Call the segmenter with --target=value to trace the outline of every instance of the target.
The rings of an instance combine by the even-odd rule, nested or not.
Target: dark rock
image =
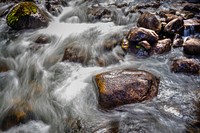
[[[131,48],[130,46],[128,50],[126,50],[130,53],[133,53],[134,54],[138,57],[148,57],[149,56],[150,48],[151,50],[151,45],[146,41],[142,41],[140,42],[135,44],[131,44]]]
[[[194,12],[195,12],[199,13],[200,11],[199,6],[195,4],[191,4],[190,3],[186,4],[183,8],[183,10]]]
[[[48,36],[44,35],[40,35],[35,41],[35,43],[44,44],[46,44],[51,42],[51,38]]]
[[[174,19],[167,24],[164,28],[164,31],[169,34],[182,33],[184,25],[183,18],[181,17],[177,17],[179,18]]]
[[[183,45],[183,49],[186,54],[196,55],[200,55],[200,39],[196,38],[189,38],[189,39],[185,41]]]
[[[148,12],[144,12],[139,18],[137,22],[137,26],[140,27],[142,27],[156,31],[158,33],[160,32],[162,25],[161,27],[161,23],[156,17],[156,16]]]
[[[9,70],[9,68],[5,60],[0,58],[0,72],[5,72]]]
[[[151,45],[146,41],[142,41],[137,44],[139,45],[146,49],[146,50],[150,50],[151,49]]]
[[[159,2],[152,2],[150,3],[146,3],[138,5],[135,6],[135,9],[142,9],[151,8],[149,7],[154,8],[159,8],[160,4]]]
[[[153,48],[152,50],[154,54],[162,54],[171,50],[171,39],[162,39],[164,40],[159,40]]]
[[[103,42],[103,46],[105,50],[112,50],[120,41],[122,37],[121,38],[120,34],[115,34],[111,35],[108,39],[107,37]]]
[[[141,28],[132,28],[129,32],[127,36],[128,41],[137,42],[143,41],[145,40],[149,42],[151,44],[153,44],[158,41],[158,36],[155,32],[155,31],[148,29],[140,27]]]
[[[178,16],[173,14],[165,14],[165,18],[167,23],[177,18],[178,18]]]
[[[55,1],[50,0],[46,0],[45,2],[45,6],[49,13],[50,12],[52,15],[56,16],[60,15],[62,12],[63,11],[62,6],[67,6],[67,5],[66,1],[62,0],[53,0]]]
[[[94,80],[99,92],[99,103],[101,107],[108,108],[112,108],[121,105],[133,103],[137,102],[141,102],[145,100],[149,100],[156,96],[158,92],[159,80],[159,79],[152,74],[148,72],[140,70],[131,70],[127,69],[125,70],[118,70],[110,71],[99,74],[95,76]]]
[[[91,7],[93,8],[89,8],[88,11],[88,16],[90,21],[93,22],[101,21],[104,22],[109,22],[113,20],[113,15],[114,15],[112,11],[106,8],[102,7]]]
[[[167,14],[171,14],[175,15],[176,13],[176,11],[174,10],[161,10],[158,14],[161,16],[159,17],[164,17],[165,19],[166,15]]]
[[[65,50],[64,55],[62,61],[78,62],[79,63],[86,64],[87,62],[90,58],[90,54],[87,49],[85,49],[82,47],[77,46],[73,46],[71,47],[67,47]]]
[[[115,4],[117,8],[121,8],[124,7],[128,5],[127,2],[123,1],[124,2],[116,2]]]
[[[21,2],[17,4],[16,4],[9,13],[6,18],[8,26],[12,27],[14,29],[22,29],[37,28],[45,26],[47,26],[50,19],[49,18],[45,13],[36,6],[37,5],[31,2]]]
[[[184,58],[179,58],[181,59],[174,59],[172,64],[171,67],[171,71],[175,72],[176,73],[181,73],[196,74],[200,74],[200,64],[197,60]]]
[[[181,11],[180,15],[185,19],[190,19],[194,17],[195,15],[195,14],[189,11]]]
[[[200,1],[198,0],[187,0],[188,2],[195,3],[199,3]]]
[[[136,45],[132,48],[130,48],[129,52],[134,54],[138,57],[148,57],[149,55],[149,51],[145,49],[145,48],[140,45]]]
[[[0,127],[1,130],[4,131],[5,131],[15,126],[17,126],[21,124],[25,124],[27,122],[31,120],[34,120],[35,119],[35,115],[33,113],[30,105],[24,104],[26,105],[21,104],[16,107],[11,108],[8,112],[9,113],[6,113],[2,120]]]
[[[177,16],[175,11],[173,10],[167,11],[169,10],[165,11],[160,11],[159,14],[160,17],[165,19],[166,24],[167,23],[174,19],[178,18],[178,16]]]
[[[183,45],[183,41],[182,36],[181,36],[178,34],[176,34],[174,38],[172,46],[175,47],[182,47]]]

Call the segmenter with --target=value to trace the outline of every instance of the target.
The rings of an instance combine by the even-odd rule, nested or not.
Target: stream
[[[11,128],[3,133],[183,133],[187,131],[188,125],[197,119],[196,112],[196,104],[200,98],[200,77],[195,75],[179,74],[171,72],[170,67],[170,62],[173,58],[185,56],[181,48],[173,48],[170,52],[159,55],[155,55],[145,58],[139,58],[132,54],[124,52],[119,45],[111,50],[104,49],[103,42],[110,39],[123,37],[124,33],[137,24],[136,23],[139,13],[135,13],[124,18],[117,9],[113,8],[117,13],[116,18],[110,22],[98,22],[90,23],[87,19],[85,11],[87,3],[95,5],[98,1],[87,1],[75,0],[68,2],[69,6],[63,7],[62,13],[56,17],[54,16],[48,27],[35,30],[33,29],[16,31],[7,29],[6,20],[1,19],[0,28],[0,58],[6,62],[10,68],[10,71],[0,73],[0,124],[8,111],[13,108],[24,107],[31,111],[33,119],[25,123]],[[153,100],[145,101],[138,103],[123,105],[110,110],[105,110],[98,107],[98,94],[93,82],[93,77],[98,73],[121,68],[132,68],[140,70],[144,70],[152,73],[160,78],[158,94]],[[82,63],[70,61],[62,61],[65,48],[77,48],[81,51],[75,51],[75,54],[86,57]],[[35,40],[42,35],[46,35],[52,39],[46,44],[35,44]],[[168,8],[173,8],[171,4],[166,2],[161,5],[158,9],[147,9],[150,10],[160,10]],[[139,3],[149,2],[149,0],[126,0],[126,2]],[[112,4],[114,0],[100,0],[98,4]],[[103,66],[99,65],[96,58],[104,60]],[[199,61],[200,57],[196,57]]]

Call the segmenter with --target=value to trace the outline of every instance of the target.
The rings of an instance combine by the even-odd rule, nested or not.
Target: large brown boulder
[[[137,22],[137,26],[140,27],[142,27],[156,31],[158,34],[160,31],[162,26],[160,21],[157,19],[155,15],[148,12],[144,12],[139,18]]]
[[[171,65],[171,71],[175,72],[176,73],[181,73],[196,74],[200,74],[200,65],[199,61],[198,61],[194,59],[182,58],[178,58],[180,59],[174,59]]]
[[[182,17],[178,17],[178,18],[172,20],[164,27],[164,31],[169,34],[182,33],[184,25],[183,18]]]
[[[162,54],[171,50],[172,42],[171,44],[171,39],[162,39],[164,40],[159,40],[153,48],[154,49],[152,49],[154,54]]]
[[[134,28],[130,29],[130,30],[127,36],[128,41],[137,42],[143,41],[145,40],[149,42],[151,44],[153,44],[158,41],[158,37],[159,38],[155,31],[148,29],[140,27],[141,28]]]
[[[7,23],[7,25],[13,28],[14,29],[25,29],[36,28],[43,27],[47,26],[50,19],[49,17],[45,12],[38,8],[36,4],[32,2],[21,2],[17,4],[16,4],[8,14],[6,19]]]
[[[102,73],[95,76],[94,80],[99,92],[99,103],[101,107],[106,108],[112,108],[121,105],[133,103],[137,102],[141,102],[145,100],[149,100],[156,96],[158,92],[159,80],[157,77],[150,73],[142,70],[132,70],[126,69],[124,70],[115,70]]]
[[[200,39],[196,38],[189,38],[189,39],[185,41],[183,45],[183,49],[186,54],[196,55],[200,55]]]

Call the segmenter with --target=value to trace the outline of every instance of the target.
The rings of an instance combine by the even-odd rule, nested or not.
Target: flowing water
[[[117,132],[124,133],[181,133],[186,132],[187,124],[195,119],[195,103],[199,100],[200,94],[200,77],[181,74],[175,74],[170,71],[170,61],[175,57],[179,57],[183,56],[182,48],[172,49],[169,53],[161,55],[156,55],[146,58],[137,58],[135,55],[127,54],[118,46],[111,50],[105,50],[103,46],[104,40],[112,38],[115,34],[119,38],[123,37],[123,33],[127,31],[134,25],[138,16],[137,12],[127,18],[120,17],[120,12],[114,22],[103,22],[89,23],[84,12],[88,3],[83,1],[71,1],[68,7],[65,7],[62,13],[59,17],[54,17],[50,25],[46,28],[35,30],[16,31],[8,30],[5,23],[5,20],[1,20],[0,35],[0,57],[8,64],[11,69],[7,72],[0,73],[0,124],[2,119],[10,109],[21,103],[27,104],[31,109],[34,115],[34,119],[24,124],[12,128],[4,133],[61,133],[65,132],[74,133],[113,133]],[[141,103],[132,104],[121,106],[111,110],[103,110],[98,107],[98,93],[92,82],[93,76],[98,73],[119,68],[133,68],[148,71],[160,77],[159,94],[151,101],[145,101]],[[81,48],[76,54],[83,54],[86,58],[82,64],[68,61],[61,61],[64,53],[64,48]],[[47,35],[51,37],[51,42],[43,45],[38,45],[34,43],[35,39],[41,35]],[[97,58],[103,59],[105,66],[100,67],[97,62]],[[159,8],[166,8],[170,5],[166,3]],[[106,3],[113,3],[111,0]]]

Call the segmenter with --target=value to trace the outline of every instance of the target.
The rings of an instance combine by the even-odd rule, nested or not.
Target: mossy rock
[[[14,29],[21,29],[38,28],[43,26],[47,26],[50,19],[49,18],[44,12],[37,7],[37,5],[32,2],[21,2],[17,4],[11,9],[11,10],[7,16],[6,21],[7,19],[7,25],[13,28]]]

